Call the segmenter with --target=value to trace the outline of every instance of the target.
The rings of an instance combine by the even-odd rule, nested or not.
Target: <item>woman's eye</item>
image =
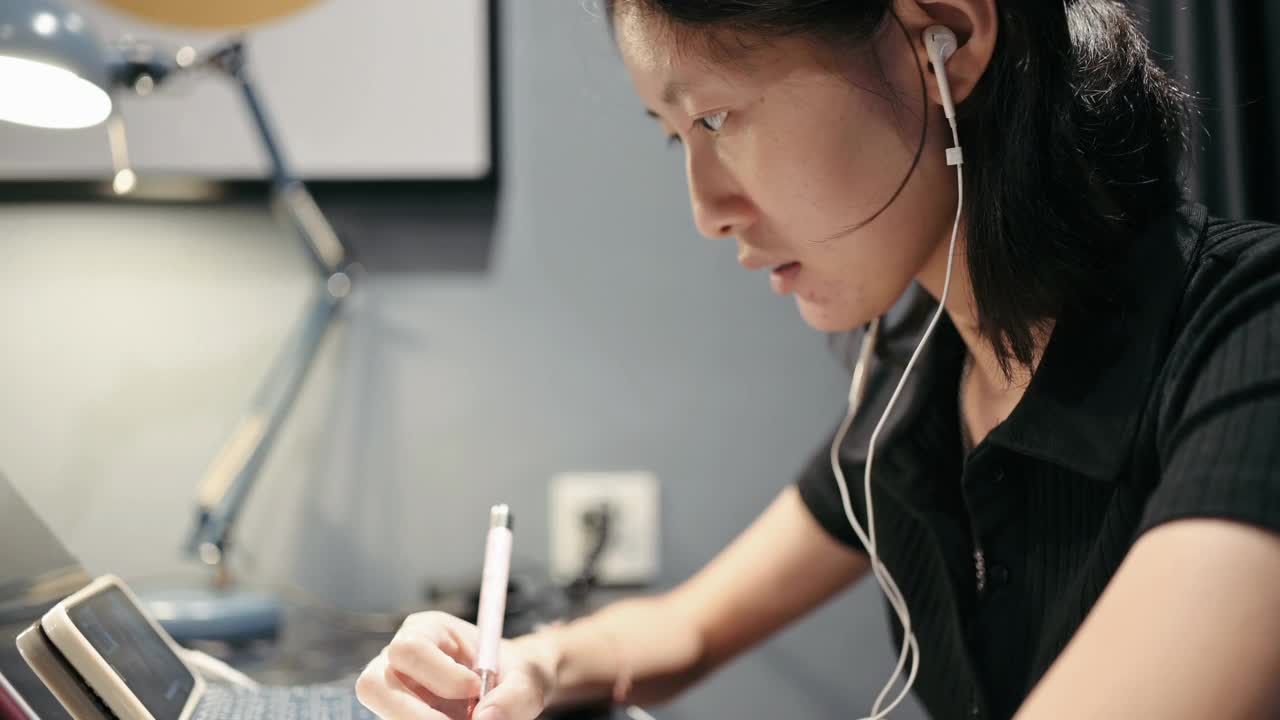
[[[722,129],[727,117],[727,111],[722,111],[698,119],[697,123],[710,132],[718,132]]]

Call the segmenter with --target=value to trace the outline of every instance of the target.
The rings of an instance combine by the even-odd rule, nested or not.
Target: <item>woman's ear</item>
[[[923,38],[924,29],[932,25],[942,25],[951,29],[957,37],[958,48],[945,65],[954,101],[958,106],[970,95],[990,63],[994,52],[998,30],[998,16],[994,0],[895,0],[895,9],[899,18],[912,37],[912,44],[919,63],[928,73],[937,72],[930,65]],[[940,106],[942,102],[936,82],[925,82],[930,102]]]

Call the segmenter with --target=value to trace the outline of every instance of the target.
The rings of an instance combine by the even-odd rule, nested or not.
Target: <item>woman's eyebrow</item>
[[[675,80],[671,80],[666,83],[661,96],[662,101],[668,105],[675,105],[688,91],[689,87],[688,83]]]

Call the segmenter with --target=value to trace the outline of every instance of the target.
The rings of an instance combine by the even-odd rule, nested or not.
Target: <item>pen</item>
[[[490,526],[487,537],[477,620],[478,634],[478,649],[475,670],[481,678],[480,698],[484,696],[495,684],[498,672],[498,652],[502,634],[513,540],[511,512],[506,504],[492,506],[490,513]]]

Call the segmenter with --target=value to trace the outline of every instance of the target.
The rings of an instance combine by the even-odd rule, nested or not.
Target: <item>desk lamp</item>
[[[200,483],[196,521],[184,549],[213,569],[211,588],[150,595],[150,606],[167,630],[181,641],[198,640],[247,641],[275,637],[280,621],[279,604],[271,596],[234,590],[225,559],[232,528],[313,361],[351,287],[351,272],[358,267],[302,182],[291,173],[246,68],[245,42],[238,36],[203,53],[186,46],[169,58],[141,43],[105,48],[94,35],[89,19],[60,5],[56,0],[4,0],[0,5],[0,120],[46,128],[86,128],[111,120],[116,193],[128,193],[135,181],[123,149],[123,125],[113,107],[114,91],[148,94],[170,77],[200,70],[214,71],[231,80],[238,88],[270,162],[272,203],[297,234],[318,276],[317,288],[298,328],[280,352],[237,425]],[[297,9],[310,0],[227,0],[216,3],[172,0],[111,0],[118,7],[162,22],[206,27],[244,26]]]

